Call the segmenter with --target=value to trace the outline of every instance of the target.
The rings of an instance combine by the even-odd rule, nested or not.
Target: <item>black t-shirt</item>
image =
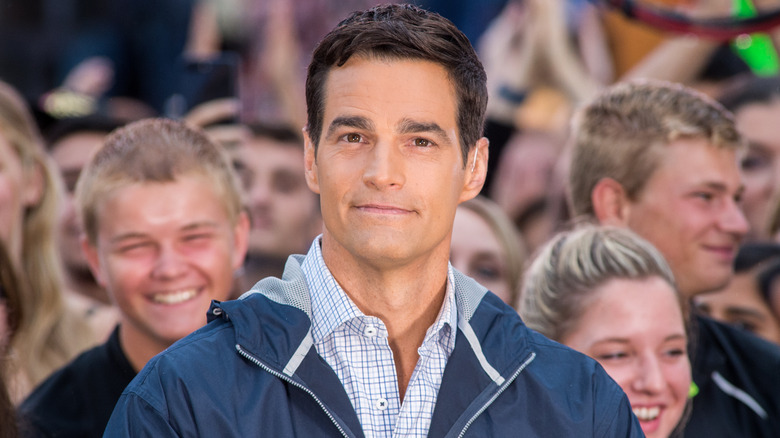
[[[107,342],[83,353],[67,365],[54,373],[36,388],[19,407],[20,420],[25,435],[39,437],[101,437],[120,395],[136,374],[121,348],[117,327],[112,333]]]
[[[693,398],[693,411],[685,429],[685,438],[712,437],[780,437],[780,347],[749,333],[698,315],[695,319],[695,346],[692,359],[693,380],[699,388],[699,394]]]

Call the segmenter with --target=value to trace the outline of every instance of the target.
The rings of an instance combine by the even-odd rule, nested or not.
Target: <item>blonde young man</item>
[[[733,275],[732,263],[748,225],[739,204],[743,188],[739,165],[745,142],[736,130],[731,114],[709,98],[679,85],[660,82],[635,82],[614,85],[579,111],[575,118],[572,136],[573,147],[569,185],[573,214],[605,224],[629,227],[657,247],[669,263],[682,294],[688,298],[724,287]],[[697,317],[698,332],[694,334],[693,376],[700,393],[694,399],[692,416],[685,432],[685,437],[738,436],[776,436],[780,424],[780,350],[768,343],[706,318]]]
[[[235,271],[241,266],[246,252],[249,226],[236,176],[225,154],[202,134],[171,120],[153,119],[134,123],[115,131],[82,171],[76,190],[76,199],[86,233],[82,246],[95,277],[120,311],[120,322],[106,343],[81,355],[42,383],[19,408],[24,420],[41,436],[78,437],[102,435],[113,408],[125,387],[153,356],[206,323],[206,313],[212,300],[229,299]]]
[[[324,230],[305,256],[291,256],[282,279],[265,278],[239,300],[212,306],[213,322],[152,360],[124,393],[107,427],[106,436],[342,436],[346,437],[505,436],[580,436],[623,437],[642,436],[625,395],[594,361],[528,330],[514,311],[493,294],[449,266],[450,243],[456,207],[479,193],[486,177],[487,141],[481,134],[487,96],[484,71],[466,37],[444,18],[410,5],[388,5],[354,13],[324,38],[314,53],[307,81],[308,126],[306,130],[305,173],[309,187],[320,195]]]

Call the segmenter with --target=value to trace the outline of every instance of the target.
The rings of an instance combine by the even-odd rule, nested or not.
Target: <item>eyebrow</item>
[[[326,137],[330,137],[338,128],[344,127],[370,131],[374,131],[374,126],[373,122],[364,117],[358,116],[341,116],[335,118],[330,124],[327,131]]]
[[[593,343],[594,346],[605,343],[617,343],[626,344],[631,342],[629,338],[613,337],[602,339]],[[681,333],[674,333],[664,338],[664,342],[671,341],[671,340],[680,339],[684,340],[687,337]]]
[[[183,227],[179,228],[179,231],[187,232],[204,228],[211,229],[215,229],[219,228],[218,223],[211,221],[203,221],[189,224]],[[148,237],[148,235],[143,233],[131,231],[114,237],[110,240],[111,243],[116,244],[126,240],[135,239],[143,239]]]
[[[756,318],[760,320],[765,320],[764,315],[757,311],[752,309],[741,307],[729,307],[725,310],[727,314],[734,317],[738,316],[747,317],[752,317]]]
[[[722,193],[727,193],[729,189],[726,185],[720,182],[705,182],[703,185],[710,189],[715,190]],[[742,195],[745,189],[744,184],[740,184],[735,193],[735,195]]]

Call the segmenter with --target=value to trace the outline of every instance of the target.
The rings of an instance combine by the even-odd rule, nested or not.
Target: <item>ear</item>
[[[31,207],[40,203],[44,193],[45,181],[42,165],[37,163],[26,168],[23,177],[25,182],[22,189],[22,201],[25,207]]]
[[[105,289],[108,290],[107,281],[101,270],[100,258],[96,246],[90,243],[86,235],[82,234],[80,241],[82,250],[85,256],[91,271],[98,284]]]
[[[239,216],[237,221],[233,229],[234,239],[233,255],[232,266],[235,271],[243,265],[248,248],[250,227],[251,228],[249,217],[246,211],[242,211]]]
[[[627,224],[630,207],[630,203],[624,188],[620,183],[611,178],[602,178],[596,185],[591,193],[591,200],[594,210],[595,215],[600,224],[625,226]]]
[[[312,191],[318,194],[320,193],[318,178],[318,169],[316,159],[316,153],[315,148],[308,131],[308,127],[303,129],[304,141],[305,176],[307,184]]]
[[[479,194],[485,182],[487,175],[487,164],[489,153],[489,142],[487,138],[483,137],[476,142],[474,151],[470,151],[466,164],[464,185],[459,202],[463,202],[473,198]]]

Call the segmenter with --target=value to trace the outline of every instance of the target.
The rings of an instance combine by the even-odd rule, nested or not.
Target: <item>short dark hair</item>
[[[354,55],[390,59],[413,59],[430,61],[441,65],[446,69],[456,91],[457,117],[464,167],[470,150],[482,135],[487,99],[486,74],[477,54],[466,36],[450,21],[435,13],[407,4],[381,5],[364,11],[354,12],[323,38],[315,49],[309,66],[306,84],[307,122],[308,132],[316,151],[321,135],[324,109],[324,88],[330,68],[343,65]]]
[[[61,140],[75,133],[88,132],[107,134],[123,126],[128,122],[119,119],[101,115],[93,114],[94,115],[72,118],[62,119],[55,123],[47,132],[45,136],[46,145],[51,150],[54,145]]]
[[[760,77],[752,75],[746,75],[736,79],[728,85],[717,99],[725,108],[733,113],[737,112],[745,106],[753,104],[768,104],[775,100],[780,99],[780,77],[775,76],[767,77]]]
[[[254,138],[259,138],[272,140],[279,143],[288,144],[295,144],[301,146],[303,143],[303,139],[299,130],[296,130],[290,126],[286,125],[267,124],[265,123],[255,122],[247,125]]]

